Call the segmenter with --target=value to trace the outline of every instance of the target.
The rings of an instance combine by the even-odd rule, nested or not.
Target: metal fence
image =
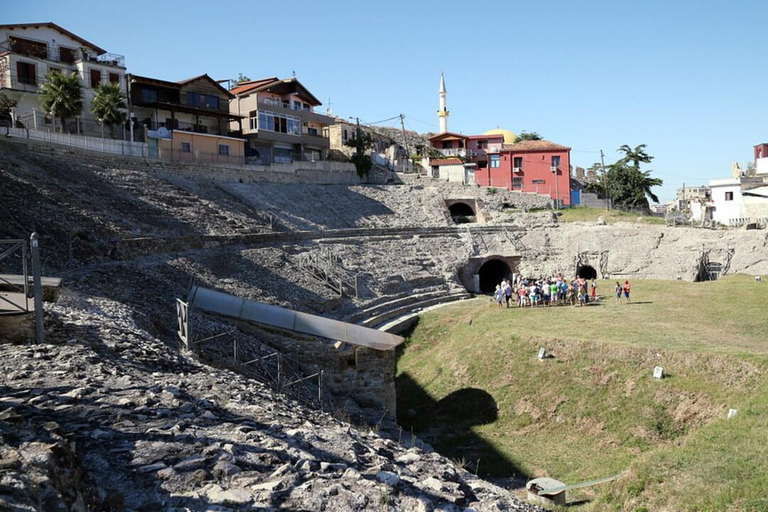
[[[276,350],[261,342],[256,335],[244,331],[230,323],[225,323],[196,309],[188,318],[188,343],[183,347],[196,353],[202,358],[219,365],[224,366],[265,384],[275,391],[312,407],[327,410],[332,409],[332,400],[323,383],[324,372],[320,370],[308,375],[301,370],[300,354],[286,354]]]
[[[5,126],[5,132],[6,136],[22,138],[98,152],[132,156],[149,157],[148,145],[144,143],[126,141],[66,133],[58,133],[52,130],[40,130]]]

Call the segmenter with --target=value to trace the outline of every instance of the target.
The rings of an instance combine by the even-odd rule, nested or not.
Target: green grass
[[[633,281],[633,304],[616,304],[612,298],[585,308],[498,309],[486,298],[426,312],[400,353],[397,374],[399,420],[452,459],[467,461],[467,467],[486,475],[551,476],[570,484],[629,470],[628,475],[613,483],[570,494],[569,499],[588,499],[582,510],[767,510],[761,489],[768,489],[768,384],[763,376],[768,368],[768,314],[768,287],[747,276],[732,276],[716,282]],[[669,377],[659,381],[651,377],[655,365],[663,366]],[[540,362],[535,356],[541,346],[555,356]],[[728,408],[740,409],[736,419],[725,420]],[[598,282],[600,292],[612,290],[611,282]]]
[[[616,222],[637,222],[639,218],[641,222],[647,224],[656,224],[663,225],[667,223],[664,217],[649,216],[631,212],[625,212],[617,210],[607,210],[599,208],[585,207],[577,206],[561,210],[562,215],[558,219],[563,222],[569,222],[584,221],[593,222],[598,220],[598,217],[603,216],[607,224],[612,224]]]

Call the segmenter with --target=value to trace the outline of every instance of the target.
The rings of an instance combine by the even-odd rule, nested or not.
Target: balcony
[[[259,98],[258,101],[260,108],[274,112],[298,117],[305,121],[328,125],[334,124],[334,118],[308,110],[300,109],[296,109],[292,107],[291,103],[285,102],[271,98]]]
[[[174,129],[180,131],[184,131],[203,134],[229,136],[229,130],[222,130],[218,127],[214,126],[200,125],[198,124],[175,121],[173,128],[170,123],[152,121],[144,124],[150,130],[154,131],[162,127],[169,129],[169,130]]]
[[[50,46],[45,43],[18,38],[10,37],[7,45],[0,45],[0,51],[7,51],[28,57],[46,60],[68,64],[73,64],[80,60],[98,63],[104,65],[125,68],[125,56],[111,53],[105,53],[97,56],[87,53],[83,54],[83,50],[64,47],[55,48]]]
[[[465,156],[468,154],[468,150],[465,148],[436,148],[438,152],[445,156]]]

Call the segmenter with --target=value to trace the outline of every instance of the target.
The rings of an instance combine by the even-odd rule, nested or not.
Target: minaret
[[[442,71],[441,74],[439,94],[439,102],[440,110],[439,108],[438,113],[440,128],[440,133],[444,133],[448,131],[448,120],[449,112],[446,107],[446,90],[444,78]]]

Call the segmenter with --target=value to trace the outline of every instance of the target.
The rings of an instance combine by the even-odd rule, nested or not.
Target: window
[[[343,131],[343,139],[345,142],[348,138],[348,132],[345,128]]]
[[[301,120],[297,117],[265,111],[259,111],[258,118],[258,129],[263,130],[296,135],[301,135]]]
[[[522,189],[523,187],[523,178],[519,177],[513,177],[512,188],[515,189]]]
[[[551,159],[551,167],[556,169],[560,167],[560,156],[552,156]]]
[[[294,101],[293,104],[293,109],[296,110],[301,110],[302,108],[302,103],[299,101]]]
[[[112,84],[119,84],[120,78],[119,74],[115,73],[109,73],[109,82]]]
[[[732,201],[733,199],[733,193],[732,191],[730,192],[725,192],[725,200],[728,201]]]
[[[64,47],[59,47],[60,57],[60,61],[64,63],[74,63],[76,59],[76,50]]]
[[[515,168],[522,169],[523,163],[523,158],[521,157],[514,157],[513,162],[513,167]]]
[[[186,95],[186,104],[193,107],[210,109],[219,110],[219,97],[212,95],[204,95],[199,93],[187,92]]]
[[[145,88],[141,87],[141,101],[149,103],[153,103],[158,101],[158,94],[157,90]]]
[[[90,72],[90,84],[91,88],[95,88],[99,85],[101,84],[101,71],[96,69],[91,69]]]
[[[318,134],[318,132],[317,128],[315,128],[309,127],[311,128],[307,128],[307,134],[310,135],[317,136]]]
[[[452,141],[444,141],[442,144],[443,149],[451,149],[452,147]]]
[[[229,145],[223,144],[219,144],[218,147],[218,154],[224,156],[229,156],[230,152],[229,151]]]
[[[191,153],[191,143],[189,142],[181,142],[181,152],[186,153]]]
[[[499,168],[500,166],[500,155],[496,154],[492,155],[490,155],[490,168]]]
[[[19,83],[31,85],[36,85],[36,68],[35,64],[18,61],[17,64],[17,74]]]
[[[310,111],[311,109],[310,105],[306,103],[304,103],[303,106],[303,110],[306,111]]]
[[[545,180],[541,179],[534,179],[533,181],[532,179],[532,184],[545,184],[546,182]]]

